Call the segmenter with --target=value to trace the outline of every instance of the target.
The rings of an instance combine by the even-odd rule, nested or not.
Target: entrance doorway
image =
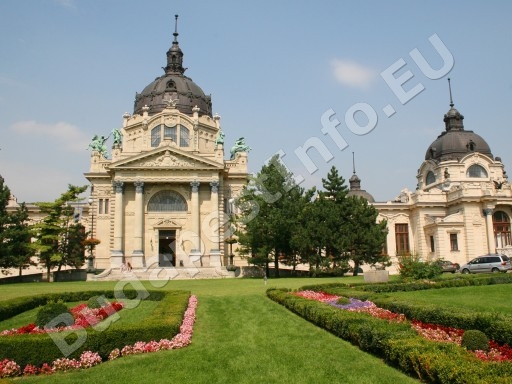
[[[159,230],[159,267],[168,267],[175,266],[176,260],[175,254],[176,250],[176,230]]]

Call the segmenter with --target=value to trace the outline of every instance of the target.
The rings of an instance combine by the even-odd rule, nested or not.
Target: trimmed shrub
[[[117,348],[121,349],[127,345],[132,345],[139,341],[148,342],[152,340],[170,339],[178,334],[183,316],[188,306],[189,291],[146,291],[124,290],[121,298],[119,292],[111,291],[94,291],[54,294],[44,295],[28,298],[15,299],[15,303],[8,312],[15,312],[14,308],[21,309],[17,314],[36,307],[42,296],[47,300],[60,298],[65,302],[86,301],[91,297],[96,295],[121,300],[126,304],[132,299],[140,298],[144,300],[159,301],[158,306],[145,319],[144,324],[125,324],[121,321],[114,321],[109,323],[107,328],[102,330],[96,330],[92,328],[72,330],[68,332],[20,335],[5,337],[0,337],[0,361],[6,358],[14,360],[21,366],[31,365],[40,366],[44,363],[48,363],[63,357],[64,351],[60,350],[55,340],[64,345],[72,346],[77,343],[78,347],[66,357],[78,359],[83,351],[88,350],[99,353],[103,360],[107,359],[111,351]],[[135,308],[127,305],[125,311]],[[9,305],[11,301],[2,302]]]
[[[55,328],[60,325],[67,326],[72,324],[67,324],[69,323],[69,319],[73,319],[71,313],[65,304],[61,301],[56,302],[50,301],[47,304],[40,308],[37,314],[35,324],[40,328]]]
[[[87,301],[87,306],[92,309],[95,309],[100,308],[108,304],[108,302],[104,296],[98,296],[97,295],[90,297]]]
[[[471,351],[475,351],[480,350],[485,352],[489,351],[489,341],[486,335],[482,332],[478,330],[466,330],[463,335],[461,342],[461,346]]]
[[[344,296],[340,297],[337,301],[337,304],[343,305],[347,305],[351,303],[350,299],[346,297],[342,297]]]

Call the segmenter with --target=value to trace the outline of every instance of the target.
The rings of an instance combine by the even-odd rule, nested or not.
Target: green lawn
[[[266,298],[265,292],[268,287],[282,287],[297,288],[303,285],[334,282],[362,281],[361,277],[340,279],[271,279],[265,287],[262,279],[237,279],[170,281],[163,289],[186,289],[197,295],[199,300],[196,323],[192,345],[183,349],[121,358],[90,369],[72,373],[40,377],[16,379],[16,382],[63,383],[98,382],[121,383],[166,383],[177,382],[200,383],[402,383],[419,383],[387,365],[378,359],[363,352],[344,341],[313,325]],[[57,292],[61,291],[114,288],[115,283],[75,283],[48,283],[8,285],[0,286],[0,291],[2,298],[22,296],[45,291]],[[144,282],[147,288],[155,289],[149,282]]]
[[[386,296],[394,297],[398,299],[411,300],[417,303],[434,304],[440,306],[469,309],[480,312],[500,312],[504,314],[512,314],[512,301],[510,298],[512,287],[510,284],[499,284],[497,285],[476,286],[453,288],[434,289],[406,292],[400,292],[386,293]]]

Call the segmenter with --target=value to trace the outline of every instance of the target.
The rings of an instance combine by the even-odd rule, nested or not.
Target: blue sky
[[[512,38],[512,2],[442,1],[417,2],[403,1],[243,1],[25,0],[4,0],[0,4],[0,173],[19,202],[52,201],[65,191],[68,184],[87,185],[83,173],[88,171],[90,153],[86,148],[94,134],[106,135],[121,125],[123,112],[133,113],[134,95],[161,74],[166,62],[165,53],[171,44],[175,13],[179,14],[179,40],[187,73],[213,99],[213,112],[221,114],[227,149],[242,135],[252,148],[249,159],[249,170],[257,173],[265,160],[278,151],[285,153],[283,161],[295,175],[304,177],[304,187],[317,186],[333,164],[348,181],[352,173],[352,152],[355,152],[357,174],[362,180],[362,188],[373,194],[377,201],[392,200],[404,188],[415,189],[417,173],[429,145],[444,130],[443,115],[450,109],[446,77],[451,77],[455,106],[465,117],[465,129],[474,131],[486,140],[495,156],[501,156],[509,173],[512,165],[510,118],[508,113],[512,104],[511,46]],[[443,60],[428,39],[434,34],[438,35],[456,61],[450,73],[437,80],[428,79],[408,54],[416,47],[434,69],[443,66]],[[403,106],[380,74],[401,58],[407,65],[396,73],[395,78],[410,70],[414,77],[402,86],[407,92],[420,82],[426,89]],[[355,135],[345,124],[344,114],[356,103],[367,103],[377,112],[378,121],[374,129],[363,135]],[[328,163],[313,147],[308,153],[318,170],[310,175],[294,151],[313,137],[319,137],[333,156]],[[329,136],[322,133],[321,116],[330,108],[341,123],[336,129],[349,145],[341,151]],[[397,112],[388,118],[381,109],[390,103]],[[354,116],[360,125],[366,125],[365,117],[360,112]]]

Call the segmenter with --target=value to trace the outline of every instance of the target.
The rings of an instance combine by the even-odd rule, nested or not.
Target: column
[[[211,211],[213,218],[212,223],[214,224],[210,227],[212,231],[211,235],[212,247],[210,251],[210,266],[221,267],[220,255],[221,255],[219,246],[220,240],[220,231],[219,224],[220,226],[219,205],[219,196],[218,191],[219,185],[219,181],[213,181],[210,183],[211,189]]]
[[[485,217],[487,233],[488,251],[488,253],[492,254],[496,252],[496,246],[494,236],[493,220],[492,217],[493,213],[493,209],[491,208],[484,208],[483,211]]]
[[[192,241],[193,247],[190,254],[190,261],[192,262],[199,261],[201,257],[201,249],[200,226],[200,217],[199,194],[199,190],[200,182],[194,181],[190,183],[192,188],[191,199],[192,226]]]
[[[138,181],[134,183],[135,189],[135,204],[134,227],[133,249],[132,258],[132,268],[140,268],[144,267],[143,239],[144,215],[144,197],[143,199],[144,182]]]
[[[115,195],[115,202],[114,225],[114,240],[113,249],[111,252],[111,268],[119,268],[123,261],[124,256],[123,251],[123,240],[124,218],[123,193],[123,182],[119,181],[114,181],[113,184]]]

